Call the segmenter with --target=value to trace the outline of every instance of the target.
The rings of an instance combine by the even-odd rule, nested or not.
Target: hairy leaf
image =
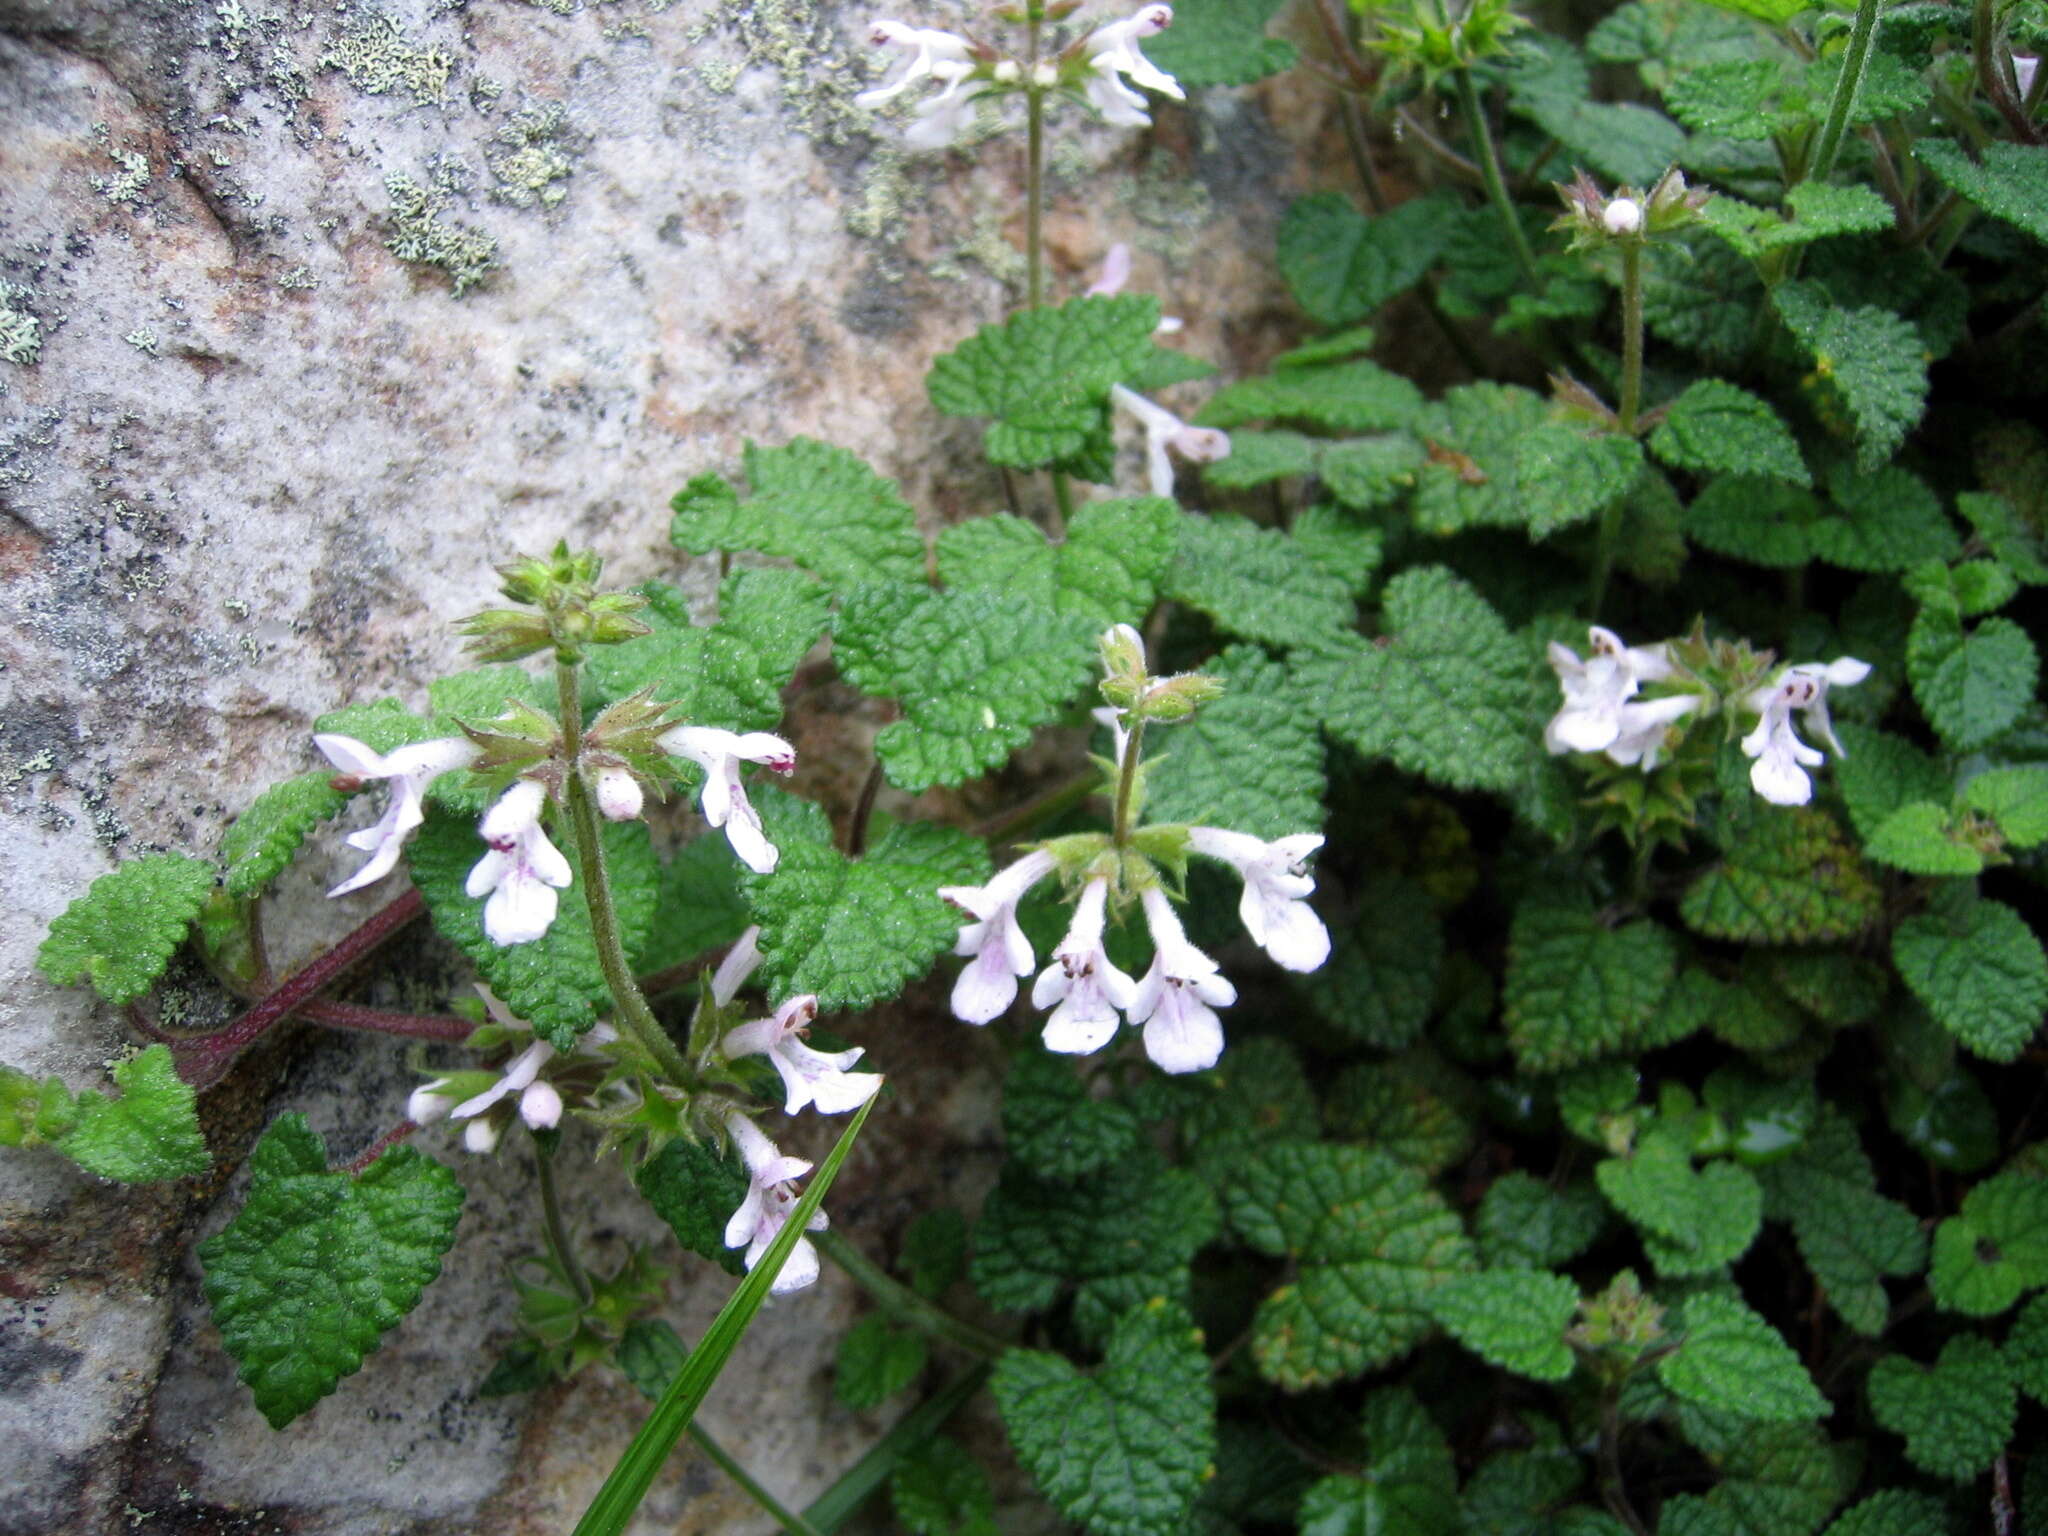
[[[2000,902],[1976,899],[1965,887],[1946,890],[1928,911],[1902,922],[1893,934],[1892,956],[1902,978],[1938,1021],[1974,1053],[1996,1061],[2012,1061],[2036,1032],[2048,1003],[2048,956],[2019,913]]]
[[[215,873],[212,865],[179,853],[157,853],[123,862],[115,871],[99,877],[53,921],[37,952],[36,966],[50,982],[63,987],[87,981],[104,1000],[121,1006],[143,997],[163,971],[214,887]]]
[[[700,475],[674,496],[672,540],[692,553],[750,550],[791,560],[837,586],[863,581],[921,581],[925,554],[914,514],[892,481],[883,479],[849,451],[800,436],[777,448],[747,444],[743,466],[753,494],[743,502],[729,484],[716,475]]]

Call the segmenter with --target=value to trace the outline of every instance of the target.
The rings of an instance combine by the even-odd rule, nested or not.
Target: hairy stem
[[[1640,410],[1643,363],[1644,318],[1642,284],[1642,242],[1636,239],[1627,239],[1621,246],[1623,272],[1622,297],[1623,361],[1618,418],[1621,432],[1631,436],[1635,435]]]
[[[1602,1407],[1598,1452],[1602,1496],[1610,1512],[1636,1536],[1648,1536],[1648,1530],[1630,1502],[1622,1476],[1619,1453],[1621,1431],[1618,1389],[1609,1389]]]
[[[361,1174],[373,1164],[389,1149],[402,1142],[421,1127],[409,1118],[401,1121],[348,1163],[341,1169],[352,1176]]]
[[[2016,139],[2023,143],[2033,143],[2036,137],[2005,48],[1998,37],[1993,0],[1976,0],[1973,12],[1972,37],[1973,60],[1979,85]]]
[[[1041,7],[1033,0],[1028,9],[1026,58],[1024,63],[1027,122],[1026,207],[1027,308],[1035,309],[1043,303],[1043,244],[1044,94],[1034,78],[1039,61],[1042,19]]]
[[[472,1021],[453,1015],[420,1015],[380,1010],[351,1003],[314,1000],[301,1005],[295,1012],[305,1021],[337,1029],[390,1034],[401,1037],[459,1043],[467,1039],[477,1026]]]
[[[625,953],[610,888],[599,820],[576,763],[581,741],[579,684],[574,666],[557,661],[557,679],[566,766],[564,794],[576,842],[581,886],[591,921],[593,943],[619,1019],[678,1087],[694,1087],[695,1076],[648,1006],[635,981]]]
[[[1116,847],[1127,847],[1132,831],[1134,794],[1145,723],[1141,718],[1130,726],[1119,767],[1112,836]]]
[[[829,1229],[810,1235],[816,1248],[865,1290],[883,1311],[923,1333],[985,1359],[993,1360],[1009,1347],[1006,1341],[945,1311],[897,1280],[863,1254],[839,1232]]]
[[[1498,157],[1477,88],[1468,69],[1460,68],[1452,73],[1471,145],[1488,198],[1495,209],[1525,283],[1533,289],[1540,284],[1534,256],[1503,177]]]
[[[871,765],[854,808],[848,832],[847,855],[849,859],[859,859],[864,853],[868,829],[874,807],[883,779],[883,767],[878,757]]]
[[[570,1284],[579,1302],[588,1307],[594,1299],[594,1290],[586,1273],[576,1258],[561,1208],[554,1171],[554,1136],[542,1134],[533,1138],[536,1173],[542,1204],[544,1243],[557,1269]]]
[[[1859,0],[1849,40],[1844,51],[1841,69],[1818,142],[1806,165],[1806,178],[1824,182],[1832,173],[1841,149],[1848,122],[1865,76],[1880,0]],[[1989,0],[1979,0],[1979,12],[1988,10]]]
[[[213,1034],[174,1044],[180,1076],[196,1087],[206,1087],[219,1080],[237,1054],[289,1015],[295,1013],[426,910],[417,890],[405,893],[372,915],[367,921],[256,1002],[231,1024]]]

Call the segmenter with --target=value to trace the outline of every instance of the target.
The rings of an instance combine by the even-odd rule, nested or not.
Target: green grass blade
[[[574,1536],[616,1536],[625,1529],[658,1472],[687,1427],[768,1294],[771,1285],[836,1176],[876,1100],[872,1098],[860,1110],[818,1170],[777,1238],[723,1307],[618,1462],[575,1529]]]
[[[829,1536],[878,1490],[905,1455],[931,1437],[952,1415],[986,1383],[993,1365],[985,1362],[972,1367],[904,1417],[803,1512],[803,1518],[819,1532]]]

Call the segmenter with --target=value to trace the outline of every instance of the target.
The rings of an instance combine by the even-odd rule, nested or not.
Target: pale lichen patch
[[[566,114],[559,102],[543,108],[531,108],[520,111],[494,135],[494,148],[486,149],[486,160],[497,183],[492,196],[518,207],[555,207],[566,195],[568,187],[561,185],[574,173],[574,163],[562,148]]]
[[[392,204],[388,216],[393,231],[385,246],[401,260],[439,267],[450,277],[457,298],[481,282],[498,266],[496,239],[472,228],[440,217],[446,199],[402,173],[387,176],[384,183]]]
[[[438,103],[444,99],[455,57],[441,47],[416,45],[391,18],[370,13],[317,60],[320,68],[341,70],[360,91],[373,96],[404,88],[418,101]]]
[[[26,302],[34,297],[32,290],[0,280],[0,359],[23,367],[38,362],[42,341],[40,319],[25,308]]]
[[[95,173],[90,176],[90,184],[111,203],[136,203],[152,178],[148,158],[141,152],[112,144],[107,124],[96,123],[92,132],[102,151],[119,168],[119,173],[111,176]]]
[[[140,351],[153,358],[159,357],[160,339],[152,328],[145,324],[124,336],[123,341]]]

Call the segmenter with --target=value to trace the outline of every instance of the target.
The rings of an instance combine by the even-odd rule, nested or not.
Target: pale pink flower
[[[1760,715],[1756,728],[1740,742],[1742,751],[1753,759],[1750,781],[1758,794],[1773,804],[1802,806],[1811,800],[1812,783],[1805,769],[1823,764],[1826,755],[1798,738],[1790,717],[1795,710],[1803,712],[1810,729],[1840,756],[1846,755],[1832,728],[1826,700],[1829,687],[1859,684],[1872,671],[1868,663],[1844,656],[1829,664],[1807,663],[1790,666],[1774,682],[1751,693],[1745,704]]]
[[[372,856],[356,873],[327,892],[331,898],[346,894],[379,880],[394,869],[406,839],[424,820],[423,795],[429,784],[440,774],[469,766],[480,750],[464,737],[441,738],[400,747],[381,755],[359,741],[338,733],[315,734],[313,743],[341,773],[357,779],[390,780],[391,792],[384,814],[376,824],[346,836],[347,844]]]
[[[1314,879],[1306,873],[1305,862],[1325,841],[1319,833],[1294,834],[1269,843],[1246,834],[1198,825],[1188,829],[1192,851],[1233,865],[1244,883],[1239,912],[1248,933],[1281,967],[1302,973],[1320,968],[1330,952],[1329,934],[1305,899],[1314,891]]]
[[[723,1237],[728,1248],[746,1248],[745,1267],[754,1269],[782,1229],[800,1198],[791,1182],[812,1170],[809,1161],[785,1156],[745,1115],[729,1110],[725,1125],[749,1172],[749,1190],[729,1221]],[[798,1239],[771,1286],[771,1294],[782,1295],[807,1287],[817,1279],[820,1262],[815,1248],[806,1237]],[[807,1231],[825,1230],[829,1222],[822,1207],[810,1218]]]
[[[972,958],[955,982],[951,1002],[953,1014],[966,1023],[985,1024],[1005,1011],[1016,997],[1017,979],[1035,968],[1035,955],[1015,916],[1017,905],[1028,891],[1056,867],[1052,854],[1036,850],[1012,863],[981,886],[944,886],[937,893],[977,919],[960,927],[954,953]]]
[[[1673,667],[1664,645],[1630,648],[1612,631],[1595,625],[1590,630],[1590,651],[1584,662],[1571,648],[1554,642],[1549,646],[1549,661],[1558,675],[1565,703],[1545,728],[1545,744],[1550,754],[1605,751],[1622,733],[1621,709],[1644,682],[1661,680],[1671,675]]]
[[[483,916],[484,929],[494,943],[507,947],[539,939],[553,922],[558,910],[557,891],[572,884],[572,871],[564,855],[550,842],[539,820],[547,795],[538,781],[517,780],[486,813],[479,825],[479,834],[490,848],[472,869],[464,889],[471,898],[488,897]]]
[[[824,1114],[844,1113],[860,1107],[880,1089],[884,1078],[878,1074],[847,1071],[864,1053],[859,1047],[832,1054],[811,1049],[801,1038],[817,1012],[817,997],[808,994],[789,999],[771,1017],[743,1024],[727,1032],[721,1046],[728,1059],[750,1054],[765,1054],[782,1079],[786,1090],[785,1113],[794,1115],[809,1104]]]
[[[751,806],[738,773],[741,761],[757,762],[784,776],[793,771],[796,751],[787,741],[766,732],[736,733],[718,728],[683,725],[664,732],[657,740],[664,750],[699,764],[706,775],[700,794],[700,808],[707,823],[714,828],[723,827],[734,850],[742,862],[757,873],[772,873],[778,862],[779,852],[766,838],[758,812]]]
[[[1228,457],[1232,447],[1227,433],[1217,429],[1193,427],[1167,409],[1122,385],[1113,385],[1109,393],[1113,403],[1139,420],[1145,431],[1149,489],[1153,495],[1171,498],[1174,490],[1175,473],[1169,451],[1190,462],[1209,463]]]
[[[1208,1069],[1220,1058],[1224,1034],[1214,1009],[1236,1001],[1235,987],[1221,975],[1215,962],[1187,939],[1168,898],[1158,886],[1145,888],[1141,897],[1155,948],[1153,964],[1138,985],[1129,1016],[1132,1023],[1144,1025],[1144,1045],[1149,1058],[1165,1071],[1176,1074]]]
[[[1053,953],[1053,962],[1039,976],[1032,991],[1032,1004],[1037,1009],[1054,1008],[1043,1029],[1044,1045],[1055,1052],[1089,1054],[1107,1044],[1120,1024],[1119,1011],[1132,1008],[1136,995],[1136,983],[1109,960],[1103,945],[1108,880],[1099,878],[1088,881],[1075,905],[1068,932]]]
[[[1151,122],[1144,97],[1124,82],[1182,100],[1186,94],[1175,79],[1157,68],[1140,52],[1140,41],[1158,34],[1174,21],[1171,6],[1151,3],[1124,20],[1095,29],[1083,43],[1091,76],[1086,88],[1087,97],[1108,123],[1120,126],[1146,126]]]

